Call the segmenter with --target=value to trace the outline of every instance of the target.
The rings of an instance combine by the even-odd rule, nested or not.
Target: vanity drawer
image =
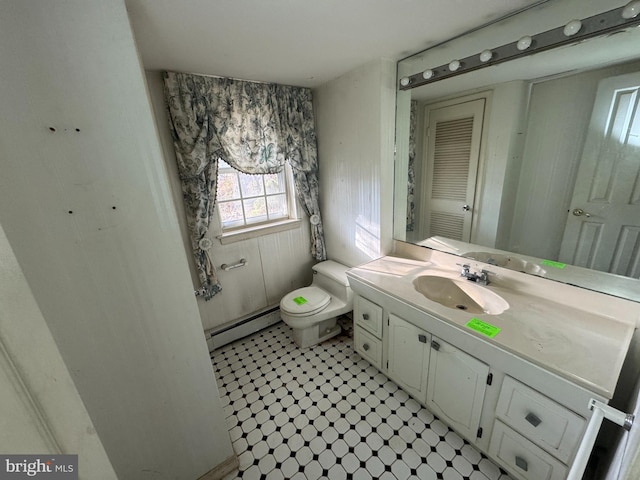
[[[568,409],[529,387],[509,377],[505,377],[496,409],[496,417],[562,461],[567,463],[573,454],[582,435],[585,425],[585,419]]]
[[[360,355],[374,366],[380,370],[382,369],[382,342],[359,326],[356,326],[354,330],[354,345],[355,349]]]
[[[382,338],[382,308],[374,303],[360,296],[356,296],[354,303],[354,319],[356,324],[360,325],[378,338]]]
[[[567,472],[567,467],[525,438],[496,419],[490,442],[489,453],[509,470],[510,474],[524,480],[562,480],[566,478]]]

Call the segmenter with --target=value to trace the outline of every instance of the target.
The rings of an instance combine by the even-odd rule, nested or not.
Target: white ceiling
[[[315,87],[340,76],[354,68],[379,58],[400,59],[539,1],[532,0],[125,0],[144,66],[148,70],[167,70],[207,74],[309,87]]]

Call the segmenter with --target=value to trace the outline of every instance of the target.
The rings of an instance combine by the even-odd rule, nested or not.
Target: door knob
[[[591,214],[587,212],[580,208],[577,208],[573,210],[572,214],[575,216],[586,216],[587,218],[591,217]]]
[[[462,210],[465,211],[470,211],[471,209],[471,207],[467,204],[466,204],[462,206]]]

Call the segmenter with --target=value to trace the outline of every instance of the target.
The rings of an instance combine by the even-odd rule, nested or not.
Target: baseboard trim
[[[236,455],[234,454],[219,465],[202,476],[197,479],[199,480],[220,480],[234,471],[239,469],[239,461]]]
[[[209,351],[212,352],[216,349],[257,332],[272,325],[281,321],[279,307],[275,306],[250,317],[240,320],[229,325],[206,331],[205,333]]]

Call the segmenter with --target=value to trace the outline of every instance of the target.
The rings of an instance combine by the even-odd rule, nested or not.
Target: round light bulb
[[[529,36],[523,36],[518,40],[517,45],[517,49],[521,51],[528,49],[531,46],[532,42],[532,38]]]
[[[564,35],[568,37],[574,35],[578,33],[582,27],[582,23],[579,19],[575,19],[566,24],[563,30]]]
[[[400,81],[401,86],[405,86],[409,85],[410,81],[409,77],[402,77]]]
[[[429,69],[427,70],[426,70],[422,73],[422,77],[426,80],[430,79],[432,78],[434,74],[433,70]]]
[[[450,71],[456,71],[460,68],[461,64],[459,60],[452,60],[449,64],[448,66]]]
[[[621,16],[625,19],[629,19],[637,17],[640,12],[640,0],[635,0],[637,1],[632,1],[627,4],[624,8]]]
[[[483,51],[482,51],[479,58],[480,58],[480,61],[484,63],[489,61],[493,57],[493,53],[491,50],[487,49]]]

